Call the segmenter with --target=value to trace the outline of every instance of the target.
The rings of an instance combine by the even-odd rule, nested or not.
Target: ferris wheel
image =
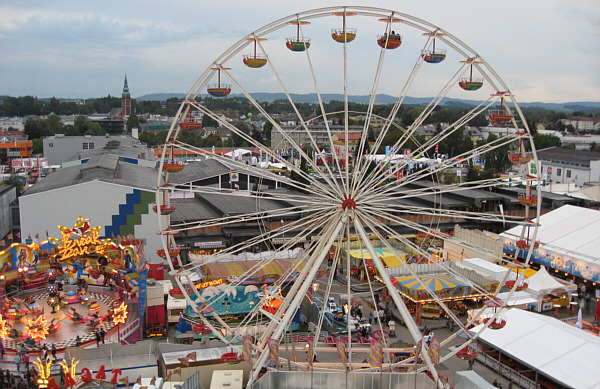
[[[246,355],[252,366],[251,383],[255,382],[272,357],[270,342],[282,342],[304,301],[320,301],[310,336],[304,340],[309,351],[304,361],[287,358],[289,366],[327,371],[391,371],[408,366],[439,379],[436,365],[464,350],[477,336],[466,329],[483,315],[483,309],[465,326],[446,301],[409,261],[430,263],[437,272],[449,275],[486,300],[494,312],[484,321],[489,328],[502,327],[502,303],[495,296],[504,285],[514,292],[522,283],[522,276],[508,284],[510,267],[500,285],[488,290],[462,274],[449,262],[432,254],[427,245],[431,240],[469,246],[474,252],[489,253],[488,249],[442,232],[442,223],[498,223],[524,226],[519,248],[527,262],[509,264],[513,267],[525,267],[536,244],[537,218],[540,212],[539,189],[533,189],[540,176],[531,134],[518,104],[507,85],[479,54],[443,28],[412,16],[387,9],[352,6],[314,9],[281,18],[248,34],[216,58],[195,83],[181,105],[162,149],[155,210],[159,216],[163,248],[158,254],[167,259],[180,289],[197,318],[199,328],[209,330],[229,345],[239,342],[246,328],[264,323],[252,338]],[[242,321],[234,324],[222,319],[213,305],[216,301],[189,287],[200,266],[197,262],[182,266],[176,237],[195,231],[219,231],[235,225],[252,226],[260,232],[202,260],[207,263],[261,250],[258,260],[242,274],[229,279],[225,291],[240,286],[258,292],[259,300]],[[382,358],[378,363],[358,363],[366,349],[353,341],[353,322],[348,311],[339,330],[348,336],[321,336],[331,319],[328,301],[341,289],[347,300],[346,309],[355,305],[355,288],[362,287],[362,303],[378,308],[380,289],[405,324],[413,344],[421,350],[421,363],[412,358],[399,362],[393,362],[384,323],[376,316],[379,336],[365,342],[378,342]],[[403,275],[414,278],[423,299],[436,303],[448,318],[456,324],[456,331],[439,342],[439,359],[433,358],[398,283],[400,279],[383,257],[391,256],[399,262]],[[523,183],[520,212],[504,213],[502,209],[454,209],[445,205],[444,200],[477,189],[489,190],[506,185],[507,181]],[[207,94],[218,99],[232,94],[246,98],[256,115],[273,128],[269,147],[198,99]],[[246,158],[230,147],[225,150],[194,147],[184,141],[186,132],[199,129],[201,115],[211,117],[223,130],[244,141],[253,156]],[[245,212],[208,216],[196,221],[171,219],[178,205],[174,198],[199,198],[246,205]],[[201,186],[193,177],[181,178],[187,167],[177,155],[191,155],[217,162],[229,170],[229,179]],[[424,132],[448,95],[479,101],[434,131]],[[466,172],[500,158],[513,163],[511,178],[500,175],[465,180]],[[263,87],[282,96],[293,119],[285,123],[254,95]],[[464,131],[469,122],[482,115],[489,121],[491,134],[486,142],[473,142]],[[313,349],[335,346],[341,355],[338,363],[313,363]],[[258,274],[281,258],[289,258],[289,267],[263,285]],[[399,120],[410,96],[429,96],[424,108],[414,109],[410,119]],[[308,116],[298,94],[312,93],[317,99]],[[470,144],[458,153],[445,148],[457,136]],[[340,104],[327,104],[325,94],[337,90]],[[351,104],[349,95],[366,95],[364,105]],[[382,111],[379,99],[384,92],[394,98]],[[242,355],[232,351],[231,360],[240,360]],[[352,260],[351,252],[359,250],[360,257]],[[361,280],[355,280],[351,274],[361,273]],[[448,345],[461,345],[449,351]]]

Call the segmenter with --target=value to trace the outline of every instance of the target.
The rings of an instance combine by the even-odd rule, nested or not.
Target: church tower
[[[126,74],[125,73],[124,85],[122,95],[122,106],[121,112],[122,116],[125,121],[127,117],[131,115],[131,97],[128,86]]]

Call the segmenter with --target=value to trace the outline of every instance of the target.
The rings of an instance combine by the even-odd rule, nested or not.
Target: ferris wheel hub
[[[344,199],[342,203],[342,209],[346,210],[351,209],[356,209],[356,203],[352,198],[348,197]]]

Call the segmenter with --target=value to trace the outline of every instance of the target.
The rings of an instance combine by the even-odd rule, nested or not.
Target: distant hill
[[[530,102],[531,103],[518,102],[522,108],[534,108],[558,110],[593,112],[600,109],[600,102],[578,102],[556,103]],[[475,106],[481,103],[481,101],[449,98],[443,98],[441,104],[449,108],[467,108]],[[180,99],[184,98],[186,94],[178,93],[157,93],[153,94],[147,94],[136,98],[136,100],[163,101],[174,97]],[[257,101],[268,101],[287,100],[285,93],[254,93],[253,96]],[[314,103],[319,102],[315,93],[309,94],[289,94],[294,101],[304,103]],[[407,96],[403,102],[408,105],[427,105],[433,98],[418,98]],[[376,104],[393,104],[397,97],[379,93],[376,97]],[[370,97],[369,95],[349,95],[349,102],[368,104]],[[321,95],[323,101],[327,102],[335,100],[342,102],[344,98],[343,94],[325,94]],[[244,97],[240,94],[234,94],[230,97]],[[204,95],[201,97],[206,97],[209,95]]]

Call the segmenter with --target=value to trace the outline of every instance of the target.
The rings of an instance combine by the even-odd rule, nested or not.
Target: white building
[[[141,147],[140,141],[128,135],[110,135],[94,136],[90,135],[80,136],[66,136],[63,134],[55,134],[57,135],[47,137],[43,139],[43,155],[47,158],[50,165],[59,165],[68,160],[76,154],[82,151],[103,148],[110,142],[119,142],[120,146]],[[144,150],[140,150],[140,153],[144,153]]]
[[[22,117],[1,117],[0,120],[0,131],[6,131],[12,128],[14,130],[23,131],[24,129],[24,121]]]
[[[575,150],[554,147],[537,151],[537,156],[540,163],[542,173],[547,181],[551,183],[573,183],[580,187],[589,182],[596,182],[600,181],[600,152],[593,151]]]
[[[152,154],[149,150],[121,146],[114,149],[95,149],[77,155],[63,167],[43,178],[27,190],[19,199],[22,237],[35,236],[45,237],[47,232],[51,237],[60,237],[59,225],[71,228],[79,216],[90,220],[91,227],[101,226],[100,233],[101,237],[125,236],[132,234],[138,239],[145,241],[144,252],[149,263],[162,263],[162,259],[156,255],[156,250],[162,247],[160,237],[155,233],[159,230],[157,217],[152,208],[154,204],[158,170]]]

